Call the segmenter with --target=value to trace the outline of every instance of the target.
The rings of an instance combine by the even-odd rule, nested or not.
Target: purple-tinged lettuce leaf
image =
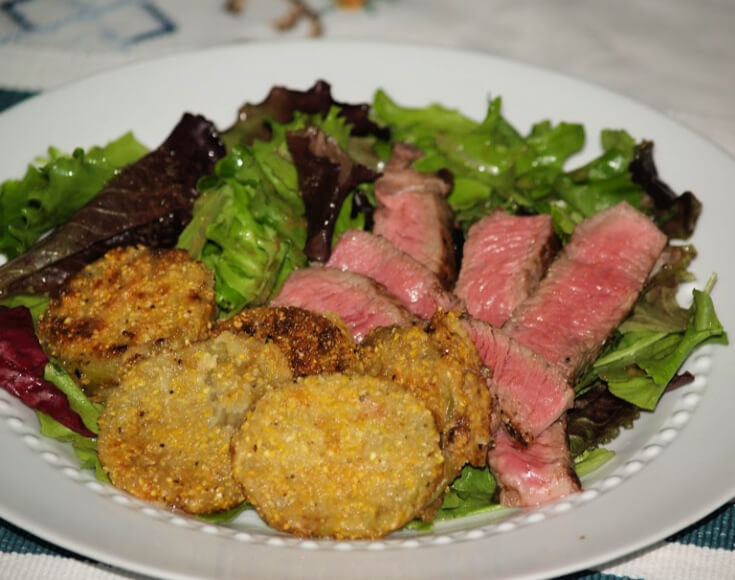
[[[45,295],[17,294],[0,300],[0,305],[12,308],[23,306],[29,309],[35,326],[37,327],[39,318],[47,308],[49,301],[49,297]]]
[[[333,105],[340,108],[339,114],[351,127],[351,135],[355,137],[375,136],[380,139],[387,139],[390,134],[389,130],[377,124],[369,118],[370,105],[366,103],[354,104],[341,103],[332,98],[330,85],[321,80],[305,92],[278,86],[273,87],[262,102],[255,104],[246,103],[240,108],[237,121],[228,129],[222,133],[222,138],[229,150],[236,145],[250,145],[256,140],[268,141],[273,133],[269,124],[273,121],[283,123],[289,123],[294,120],[296,112],[325,117]]]
[[[305,253],[309,259],[324,263],[329,257],[331,251],[334,228],[345,198],[361,183],[375,180],[379,175],[370,169],[353,161],[339,146],[335,140],[319,129],[312,126],[302,131],[288,133],[286,137],[288,148],[299,175],[299,187],[304,204],[308,225]]]
[[[0,296],[18,293],[52,293],[72,275],[114,247],[136,244],[141,244],[153,247],[174,247],[180,233],[191,218],[192,206],[198,194],[196,184],[200,177],[211,172],[216,161],[224,155],[224,148],[212,124],[203,117],[186,114],[161,146],[138,161],[126,167],[104,186],[103,190],[86,205],[76,212],[71,219],[20,256],[0,267]]]
[[[574,407],[567,412],[567,430],[571,455],[575,457],[611,441],[619,434],[621,428],[630,428],[640,414],[640,409],[634,405],[610,394],[604,385],[599,385],[575,400]]]
[[[680,195],[675,192],[663,181],[659,178],[653,155],[654,143],[650,141],[643,141],[636,147],[634,157],[631,162],[629,168],[633,181],[642,186],[652,202],[651,210],[659,228],[671,238],[682,239],[688,239],[694,232],[702,207],[701,203],[693,193],[687,191]]]
[[[27,406],[52,417],[67,428],[86,437],[95,437],[94,432],[87,427],[78,413],[72,409],[69,398],[58,387],[44,377],[48,359],[36,337],[32,318],[29,310],[24,307],[8,308],[0,305],[0,386],[23,402]]]

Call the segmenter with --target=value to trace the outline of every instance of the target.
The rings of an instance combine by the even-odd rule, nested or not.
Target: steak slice
[[[488,460],[491,470],[501,487],[500,500],[503,505],[514,507],[530,507],[544,504],[581,490],[581,485],[571,462],[567,445],[566,424],[563,419],[556,422],[539,436],[531,446],[527,447],[510,436],[503,428],[495,434],[495,444],[488,454]]]
[[[499,408],[499,415],[502,422],[513,436],[529,444],[573,405],[574,394],[566,379],[545,359],[492,326],[481,321],[467,317],[462,321],[484,364],[492,370],[490,388]]]
[[[383,284],[390,293],[397,297],[410,312],[424,319],[431,318],[438,309],[448,312],[459,308],[459,300],[443,288],[437,277],[424,266],[406,253],[398,249],[384,238],[361,230],[349,230],[341,236],[326,266],[363,275]]]
[[[630,311],[668,239],[648,218],[626,203],[622,202],[580,223],[560,257],[552,264],[534,295],[520,305],[504,327],[508,334],[557,365],[570,380],[594,360],[610,334]]]
[[[359,343],[369,331],[377,327],[394,325],[405,326],[414,322],[414,317],[397,299],[389,294],[382,285],[362,275],[321,266],[313,266],[292,272],[272,302],[271,306],[295,306],[321,314],[334,313],[338,315],[352,333],[355,341]]]
[[[498,210],[474,224],[469,230],[463,249],[463,260],[454,292],[464,303],[468,312],[477,319],[499,327],[506,322],[515,308],[533,292],[544,273],[555,252],[557,245],[550,215],[526,216],[514,216]]]
[[[448,289],[456,279],[457,269],[452,237],[453,214],[446,199],[451,186],[435,175],[421,173],[411,168],[410,164],[422,155],[419,151],[406,145],[398,144],[394,148],[392,160],[388,164],[382,176],[376,181],[375,190],[378,206],[374,214],[373,232],[384,237],[401,250],[407,253],[434,273]]]

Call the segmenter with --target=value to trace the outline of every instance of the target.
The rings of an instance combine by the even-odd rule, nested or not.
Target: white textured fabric
[[[112,571],[106,567],[67,558],[47,555],[10,553],[0,555],[0,579],[5,580],[142,580],[147,577],[118,571]]]
[[[730,550],[703,548],[693,545],[668,542],[662,542],[646,550],[633,554],[600,569],[600,573],[650,580],[735,579],[735,552]]]

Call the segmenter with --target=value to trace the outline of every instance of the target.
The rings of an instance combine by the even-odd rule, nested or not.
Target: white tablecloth
[[[475,49],[560,71],[607,87],[648,104],[685,123],[735,154],[735,4],[732,0],[435,0],[372,0],[369,9],[359,11],[337,10],[329,0],[311,0],[311,5],[321,11],[325,36],[332,38],[395,40]],[[284,0],[246,0],[246,9],[237,16],[224,11],[224,0],[28,0],[0,2],[0,86],[34,90],[50,88],[116,65],[162,54],[231,42],[307,35],[306,22],[287,33],[278,33],[271,23],[287,9]],[[31,27],[18,27],[17,20],[30,22]]]

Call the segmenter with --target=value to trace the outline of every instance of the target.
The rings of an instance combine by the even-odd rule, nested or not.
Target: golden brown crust
[[[150,249],[140,246],[118,248],[109,252],[102,258],[85,267],[66,284],[41,318],[38,331],[41,342],[50,354],[57,358],[93,401],[103,401],[129,363],[164,348],[177,348],[206,337],[215,316],[213,275],[205,266],[181,250]]]
[[[242,484],[247,498],[272,527],[301,536],[347,539],[379,537],[403,526],[417,515],[442,482],[443,462],[436,425],[426,406],[404,389],[390,382],[372,377],[331,374],[303,378],[296,383],[267,393],[258,401],[233,439],[233,468],[235,476]]]
[[[432,413],[440,430],[442,448],[446,463],[445,484],[449,484],[467,463],[484,467],[491,436],[490,424],[491,400],[487,381],[490,372],[482,363],[472,342],[454,314],[437,313],[425,329],[417,326],[406,328],[393,327],[377,329],[368,335],[358,349],[359,369],[366,374],[390,379],[403,386],[425,403]]]
[[[224,330],[243,333],[273,342],[282,350],[289,360],[294,376],[305,376],[323,373],[344,372],[352,368],[355,362],[355,348],[352,336],[341,321],[295,307],[260,307],[243,310],[231,318],[217,324],[213,330],[215,334]]]
[[[286,359],[278,348],[257,339],[224,332],[219,336],[176,351],[165,351],[140,362],[132,367],[109,397],[106,408],[99,420],[98,452],[101,463],[114,485],[142,499],[157,502],[194,514],[204,514],[232,508],[244,500],[241,487],[232,477],[230,441],[250,406],[268,390],[292,379]]]

